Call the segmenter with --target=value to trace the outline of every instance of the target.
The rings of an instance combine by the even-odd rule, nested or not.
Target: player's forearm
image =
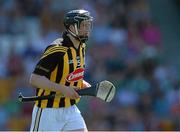
[[[51,81],[47,78],[44,76],[37,75],[35,74],[31,74],[30,80],[30,84],[36,87],[36,88],[40,88],[46,90],[56,91],[57,93],[57,91],[60,92],[62,88],[66,87],[65,86],[55,83]]]

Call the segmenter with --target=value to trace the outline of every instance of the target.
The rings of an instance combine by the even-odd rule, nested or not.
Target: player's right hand
[[[69,98],[74,99],[80,98],[80,97],[77,92],[76,92],[74,88],[65,86],[66,87],[61,87],[61,92],[64,96]]]

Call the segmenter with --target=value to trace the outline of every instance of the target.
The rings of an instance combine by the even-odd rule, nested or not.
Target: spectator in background
[[[7,64],[8,72],[9,73],[7,73],[9,77],[16,77],[23,74],[24,70],[24,68],[21,56],[17,55],[14,50],[14,49],[13,45],[10,51],[10,53]]]

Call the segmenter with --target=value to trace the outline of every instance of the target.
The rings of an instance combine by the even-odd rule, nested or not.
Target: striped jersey
[[[66,32],[65,31],[62,38],[57,39],[50,45],[46,48],[42,56],[37,64],[33,73],[39,75],[47,77],[50,81],[67,86],[74,86],[80,89],[81,89],[84,75],[85,61],[85,44],[80,44],[78,48],[76,49],[68,36]],[[58,94],[58,98],[57,96],[54,98],[46,100],[36,101],[35,105],[36,105],[41,108],[51,108],[68,107],[73,105],[79,102],[80,98],[75,100],[76,99],[71,99],[67,97],[64,97],[59,91],[58,93],[53,91],[48,90],[44,90],[40,88],[37,88],[36,93],[37,96]]]

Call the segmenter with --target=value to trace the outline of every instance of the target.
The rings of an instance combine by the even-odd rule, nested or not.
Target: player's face
[[[84,37],[89,37],[90,35],[90,33],[92,29],[92,21],[88,20],[83,20],[85,21],[82,21],[78,30],[78,32],[79,36]]]

